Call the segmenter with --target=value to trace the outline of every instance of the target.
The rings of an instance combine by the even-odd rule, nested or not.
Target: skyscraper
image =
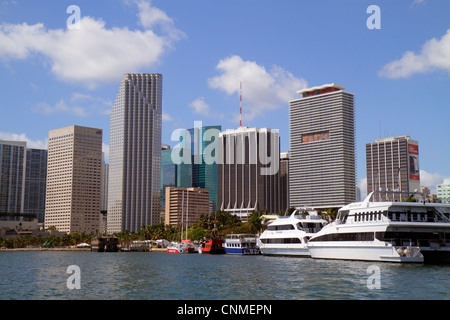
[[[281,194],[279,184],[279,172],[280,154],[279,133],[276,129],[240,127],[235,130],[228,130],[219,134],[218,153],[218,209],[226,211],[236,215],[245,222],[253,210],[261,211],[266,210],[272,213],[283,212],[287,209],[282,207]]]
[[[25,175],[26,161],[26,142],[0,140],[0,213],[23,213],[24,209]]]
[[[161,154],[162,95],[162,74],[125,74],[118,92],[112,111],[110,119],[110,138],[108,198],[107,229],[109,233],[120,232],[125,230],[132,231],[139,231],[143,225],[150,225],[159,223],[160,202]]]
[[[40,223],[44,223],[45,204],[46,186],[48,150],[37,149],[27,148],[25,183],[24,204],[24,214],[34,214]]]
[[[376,200],[388,200],[395,201],[406,200],[410,192],[420,191],[420,184],[418,142],[412,139],[408,136],[400,136],[381,139],[377,139],[374,143],[370,143],[366,144],[366,163],[367,185],[367,192],[378,191],[400,191],[404,193],[387,193],[377,195]]]
[[[192,187],[199,188],[205,188],[209,190],[210,201],[214,212],[217,208],[218,180],[218,169],[216,161],[208,165],[205,160],[205,151],[209,146],[216,147],[212,149],[217,149],[217,139],[219,137],[214,135],[213,139],[205,139],[205,133],[210,132],[215,132],[219,133],[221,130],[221,125],[211,126],[201,126],[192,128],[187,130],[191,137],[192,177]]]
[[[356,197],[355,138],[354,109],[354,95],[343,91],[345,87],[333,83],[298,91],[302,98],[290,101],[290,157],[289,161],[290,199],[290,206],[295,207],[307,206],[316,208],[339,207],[355,201]]]
[[[45,214],[45,228],[53,226],[61,232],[71,233],[76,232],[92,233],[101,230],[100,201],[100,192],[102,157],[102,130],[100,129],[79,126],[75,125],[49,131],[48,152],[47,183]]]

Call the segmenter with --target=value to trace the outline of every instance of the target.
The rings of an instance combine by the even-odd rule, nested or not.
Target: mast
[[[242,127],[242,80],[240,83],[240,127]]]

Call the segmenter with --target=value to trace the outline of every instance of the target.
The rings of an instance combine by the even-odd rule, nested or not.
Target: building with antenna
[[[419,157],[418,143],[416,140],[412,140],[410,136],[398,136],[389,138],[377,139],[375,142],[366,144],[366,163],[367,185],[367,192],[378,191],[392,191],[376,195],[376,200],[403,201],[409,196],[409,193],[420,191]]]

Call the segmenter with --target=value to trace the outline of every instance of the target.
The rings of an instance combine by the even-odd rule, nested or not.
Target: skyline
[[[47,1],[45,5],[29,1],[0,1],[0,82],[2,86],[0,140],[27,140],[27,147],[46,148],[49,130],[72,125],[88,126],[104,129],[104,150],[108,155],[109,137],[109,115],[124,73],[159,73],[163,75],[163,120],[162,143],[174,146],[171,135],[176,128],[194,128],[194,121],[202,121],[204,125],[221,125],[223,131],[239,127],[240,81],[242,85],[243,125],[259,128],[279,129],[281,153],[289,150],[289,101],[299,98],[298,90],[334,82],[346,87],[346,91],[355,94],[357,185],[366,179],[365,145],[379,138],[407,135],[418,142],[422,185],[429,187],[435,193],[437,184],[450,183],[449,156],[450,112],[445,94],[450,83],[450,1],[440,2],[405,0],[392,3],[385,1],[320,1],[312,3],[304,1],[232,1],[222,2],[200,1],[195,2],[126,0],[108,1]],[[366,23],[370,15],[366,11],[371,4],[379,5],[381,15],[381,29],[369,29]],[[75,3],[80,9],[80,29],[69,29],[67,8]]]

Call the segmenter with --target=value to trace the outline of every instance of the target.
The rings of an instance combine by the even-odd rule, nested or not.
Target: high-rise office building
[[[160,212],[161,146],[162,103],[162,74],[125,74],[118,92],[110,117],[109,174],[108,195],[107,229],[109,233],[125,231],[139,231],[143,225],[160,224],[159,218]]]
[[[166,198],[165,203],[165,224],[170,225],[179,225],[190,226],[199,220],[201,215],[209,213],[209,190],[201,188],[189,188],[167,187],[165,194]]]
[[[214,212],[217,208],[218,182],[218,169],[217,162],[207,163],[205,160],[205,151],[210,146],[212,150],[217,150],[218,136],[221,130],[220,124],[215,126],[201,126],[192,128],[187,130],[191,138],[191,147],[192,179],[192,187],[199,188],[205,188],[209,190],[209,194],[211,205]],[[205,137],[205,133],[208,134],[208,132],[212,132],[211,137]]]
[[[437,185],[437,199],[438,199],[443,203],[450,203],[450,184],[440,184],[442,185]]]
[[[59,231],[69,233],[78,232],[93,233],[101,230],[100,202],[101,169],[102,163],[102,129],[77,126],[66,127],[49,131],[48,152],[47,183],[45,214],[45,228],[53,226]]]
[[[253,210],[261,211],[267,210],[271,213],[285,212],[286,208],[282,207],[281,196],[279,185],[279,174],[280,154],[279,133],[276,129],[240,127],[235,130],[228,130],[219,134],[218,153],[218,209],[227,211],[238,216],[242,221],[246,221]]]
[[[44,223],[45,204],[47,169],[47,165],[48,151],[43,149],[37,149],[27,148],[26,165],[25,183],[24,204],[24,214],[34,214],[40,223]]]
[[[289,161],[290,199],[290,207],[311,207],[318,208],[339,207],[355,201],[356,195],[355,121],[354,116],[354,95],[344,91],[345,87],[333,83],[298,91],[302,98],[290,101],[290,157]]]
[[[26,142],[0,140],[0,213],[24,213],[25,176],[26,164]]]
[[[288,152],[284,152],[280,154],[280,158],[279,179],[280,194],[281,208],[289,209],[290,208],[289,197],[289,150]]]
[[[408,136],[400,136],[381,139],[377,139],[375,142],[366,144],[366,163],[367,185],[367,192],[378,191],[397,191],[397,193],[392,192],[375,195],[377,200],[386,200],[395,201],[406,200],[410,192],[420,192],[420,186],[418,142],[412,139]]]

